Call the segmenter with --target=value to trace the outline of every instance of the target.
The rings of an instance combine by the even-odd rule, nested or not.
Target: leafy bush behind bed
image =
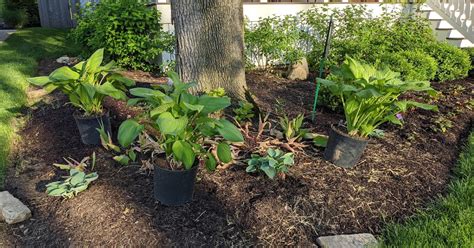
[[[314,8],[301,12],[292,17],[284,17],[285,24],[278,24],[278,20],[282,23],[283,17],[264,18],[264,23],[246,27],[246,48],[255,51],[269,51],[273,54],[279,54],[284,62],[293,62],[284,58],[292,56],[293,60],[307,56],[312,71],[317,71],[323,51],[328,21],[332,14],[335,26],[332,36],[330,54],[325,69],[341,64],[348,56],[366,63],[375,64],[380,68],[387,67],[394,71],[400,72],[403,80],[429,80],[436,79],[442,81],[462,78],[466,76],[471,64],[467,53],[460,49],[437,41],[428,20],[417,15],[407,15],[397,11],[385,11],[378,18],[373,18],[371,11],[364,6],[355,5],[339,10],[333,10],[326,7]],[[267,39],[268,34],[274,35],[271,31],[280,29],[282,25],[286,28],[283,33],[292,34],[291,39],[287,39],[283,42],[278,42],[284,39]],[[270,22],[274,25],[266,25]],[[270,55],[264,52],[264,56]]]
[[[11,27],[17,28],[25,26],[39,26],[40,22],[38,6],[38,0],[6,0],[4,1],[0,1],[0,9],[1,12],[0,15],[8,26]]]
[[[160,23],[161,17],[161,13],[155,9],[146,7],[144,1],[138,0],[103,0],[97,4],[88,4],[83,8],[78,16],[78,24],[71,34],[72,38],[78,43],[82,45],[86,48],[86,56],[92,52],[104,46],[107,54],[121,66],[131,69],[135,69],[149,71],[159,69],[157,58],[164,51],[172,51],[173,39],[171,34],[164,32]]]

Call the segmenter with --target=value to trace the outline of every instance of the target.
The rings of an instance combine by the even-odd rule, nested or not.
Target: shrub
[[[15,10],[7,8],[3,10],[2,15],[3,18],[5,23],[8,27],[15,28],[22,28],[28,21],[28,16],[25,9],[17,9]]]
[[[8,0],[4,1],[4,6],[5,10],[16,11],[20,10],[24,10],[25,12],[21,14],[26,14],[26,17],[22,17],[27,20],[24,22],[22,26],[39,26],[40,24],[39,12],[38,8],[38,4],[37,0]],[[5,16],[4,19],[6,19]]]
[[[304,52],[299,44],[301,32],[298,26],[298,18],[292,15],[282,16],[282,17],[276,16],[264,18],[261,19],[254,25],[247,21],[245,27],[245,41],[247,56],[247,65],[251,61],[256,61],[262,68],[269,64],[288,63],[292,64],[298,61],[304,56]],[[265,57],[265,61],[260,61],[262,57]]]
[[[469,74],[472,78],[474,75],[474,48],[465,48],[467,49],[463,49],[469,54],[471,62],[471,68],[469,72]]]
[[[468,73],[471,68],[471,61],[468,53],[458,48],[446,43],[442,43],[436,42],[437,43],[432,43],[427,47],[426,52],[432,56],[436,60],[438,64],[438,69],[436,73],[436,80],[442,81],[453,80],[466,77]]]
[[[135,69],[148,71],[159,69],[157,61],[158,56],[164,51],[172,51],[173,37],[168,33],[163,31],[160,23],[161,15],[157,10],[146,7],[142,1],[136,0],[104,0],[97,4],[89,4],[82,10],[78,17],[78,24],[71,34],[75,41],[85,47],[90,52],[105,46],[106,53],[121,66],[131,69]]]
[[[417,50],[413,51],[407,50],[405,51],[397,52],[389,54],[383,58],[383,64],[387,66],[392,70],[400,73],[403,80],[430,80],[434,79],[438,68],[437,61],[429,55],[422,51]]]

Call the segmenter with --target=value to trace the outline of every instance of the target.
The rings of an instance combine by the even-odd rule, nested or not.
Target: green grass
[[[450,184],[448,195],[440,199],[426,210],[409,220],[403,224],[390,224],[383,235],[384,246],[389,247],[465,247],[470,248],[474,247],[474,129],[468,140],[468,144],[463,152],[460,156],[457,167],[455,171],[455,180]]]
[[[74,45],[66,40],[66,30],[36,28],[21,30],[12,35],[5,41],[0,43],[0,189],[3,188],[6,167],[10,143],[15,134],[15,128],[12,124],[12,120],[19,115],[20,111],[27,102],[25,91],[28,85],[26,78],[35,76],[38,60],[42,58],[54,58],[66,54],[76,55],[78,52]]]

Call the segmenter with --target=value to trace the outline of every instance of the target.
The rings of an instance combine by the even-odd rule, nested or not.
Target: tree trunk
[[[198,86],[195,90],[201,92],[208,91],[220,87],[224,88],[229,95],[243,100],[246,88],[243,31],[243,9],[242,0],[172,0],[171,5],[177,43],[177,68],[182,80],[186,82],[191,81],[197,82]]]

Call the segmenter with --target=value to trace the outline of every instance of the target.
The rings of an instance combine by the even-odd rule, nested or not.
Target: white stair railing
[[[474,43],[474,5],[473,0],[430,0],[426,3],[441,16],[456,29],[462,34],[465,38]]]

